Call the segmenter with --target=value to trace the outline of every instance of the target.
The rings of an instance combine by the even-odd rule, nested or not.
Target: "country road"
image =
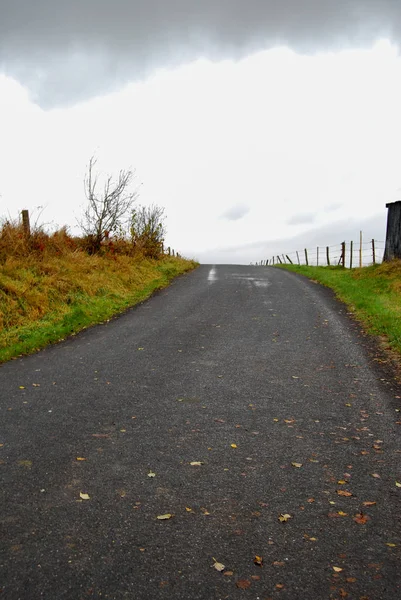
[[[9,600],[73,600],[100,599],[131,600],[308,599],[391,600],[401,597],[401,484],[401,390],[373,355],[374,345],[352,321],[330,291],[284,270],[247,266],[202,266],[119,318],[87,330],[44,351],[0,365],[0,518],[1,522],[0,597]]]

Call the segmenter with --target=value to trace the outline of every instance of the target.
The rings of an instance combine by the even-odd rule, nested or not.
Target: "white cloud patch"
[[[300,214],[295,214],[288,219],[287,222],[288,226],[289,225],[312,224],[316,219],[317,217],[316,213],[298,213]]]
[[[249,211],[250,210],[248,206],[243,205],[239,204],[234,206],[230,208],[221,215],[221,218],[225,219],[229,221],[236,221],[242,219]]]

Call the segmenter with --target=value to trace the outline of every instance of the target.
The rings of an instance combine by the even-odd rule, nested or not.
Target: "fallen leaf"
[[[234,443],[232,443],[231,446],[233,448],[237,448],[237,445]]]
[[[89,494],[80,492],[80,494],[79,494],[81,499],[85,500],[89,500],[90,498]]]
[[[213,565],[213,566],[217,571],[221,572],[225,569],[225,565],[221,563],[217,562],[216,561]]]
[[[232,576],[234,574],[233,571],[225,571],[224,574],[224,576]]]
[[[302,463],[293,462],[291,463],[293,467],[297,468],[301,468],[303,466]]]
[[[31,460],[19,460],[18,463],[19,466],[22,466],[30,469],[31,468],[33,463],[32,462]]]
[[[170,519],[175,515],[168,513],[166,514],[165,514],[157,516],[157,519],[160,520],[166,520]]]
[[[348,516],[348,513],[346,513],[342,511],[338,511],[338,514],[341,516]]]
[[[194,461],[189,464],[192,466],[200,466],[205,463],[202,463],[204,462],[199,461]]]
[[[315,499],[314,498],[311,498],[307,499],[307,502],[310,503],[314,503],[315,501]]]
[[[86,461],[87,459],[83,457],[77,457],[76,460],[79,461]]]
[[[360,524],[364,524],[371,518],[366,515],[365,516],[362,512],[357,514],[356,514],[353,519],[356,523]]]
[[[346,581],[349,583],[354,583],[358,580],[354,577],[349,577],[345,579],[347,580]]]
[[[344,490],[337,490],[337,494],[341,496],[347,497],[351,497],[353,494],[351,492]]]
[[[286,564],[282,561],[274,561],[272,564],[275,566],[283,566]]]
[[[151,470],[148,474],[148,475],[149,478],[153,478],[157,475],[153,472]]]
[[[254,564],[258,566],[262,566],[263,564],[263,557],[261,556],[256,555],[254,559]]]
[[[389,547],[396,547],[396,544],[394,543],[387,543],[385,544]]]
[[[379,474],[375,473],[374,473],[370,475],[374,478],[381,478],[381,476]]]
[[[193,512],[193,510],[189,507],[185,507],[186,511],[189,512]]]
[[[397,482],[395,482],[396,487],[400,487],[401,489],[401,483]]]
[[[282,589],[284,588],[284,584],[276,584],[275,588],[276,587],[278,589]]]
[[[371,506],[376,505],[376,501],[367,501],[362,503],[364,504],[362,505],[367,506]]]
[[[260,576],[256,575],[253,575],[252,574],[251,579],[256,580],[260,580]]]
[[[290,514],[286,513],[278,515],[278,518],[280,522],[286,522],[291,519],[293,518]]]
[[[343,569],[339,567],[335,566],[333,566],[333,570],[338,573],[343,571]]]
[[[339,480],[337,483],[341,485],[345,484],[348,482],[344,480]]]
[[[249,580],[248,580],[242,579],[244,580],[239,580],[236,582],[236,586],[241,589],[246,589],[250,587],[251,583]]]

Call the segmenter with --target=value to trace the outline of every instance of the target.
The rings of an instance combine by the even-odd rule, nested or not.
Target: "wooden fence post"
[[[330,266],[330,261],[329,250],[329,246],[327,246],[326,249],[327,265],[328,266]]]
[[[273,255],[272,260],[273,267],[275,264],[275,259]]]
[[[304,251],[305,253],[305,257],[307,267],[309,265],[308,260],[308,256],[307,249],[305,249]]]
[[[353,265],[353,242],[351,239],[350,246],[350,269],[352,269]]]
[[[345,268],[345,263],[346,247],[346,243],[344,242],[343,241],[341,245],[342,247],[342,254],[340,260],[342,264],[342,267]]]
[[[280,258],[278,254],[277,257],[278,261],[281,265],[282,264],[282,260]]]
[[[288,255],[286,255],[286,257],[290,264],[293,264],[292,260],[290,259]]]
[[[386,239],[385,251],[383,261],[387,262],[401,257],[401,201],[386,204],[388,211]]]
[[[362,268],[362,250],[363,238],[362,231],[360,231],[360,238],[359,255],[359,267]]]
[[[24,232],[26,236],[26,237],[30,237],[30,224],[29,211],[27,210],[22,210],[22,221]]]
[[[297,250],[296,252],[299,266],[301,264],[300,261],[299,254]]]
[[[372,239],[372,252],[373,260],[373,264],[376,264],[376,258],[375,245],[375,241],[376,240]]]

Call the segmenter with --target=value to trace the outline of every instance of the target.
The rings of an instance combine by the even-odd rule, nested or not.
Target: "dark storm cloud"
[[[203,56],[211,59],[240,57],[251,51],[283,43],[299,51],[306,52],[370,44],[380,36],[386,36],[398,42],[401,20],[401,0],[129,0],[0,0],[0,69],[17,78],[31,89],[43,105],[67,104],[117,87],[126,81],[141,78],[155,68],[175,65]]]
[[[247,206],[243,205],[235,205],[229,209],[224,213],[221,216],[221,218],[226,219],[232,221],[236,221],[241,219],[248,213],[250,209]]]

